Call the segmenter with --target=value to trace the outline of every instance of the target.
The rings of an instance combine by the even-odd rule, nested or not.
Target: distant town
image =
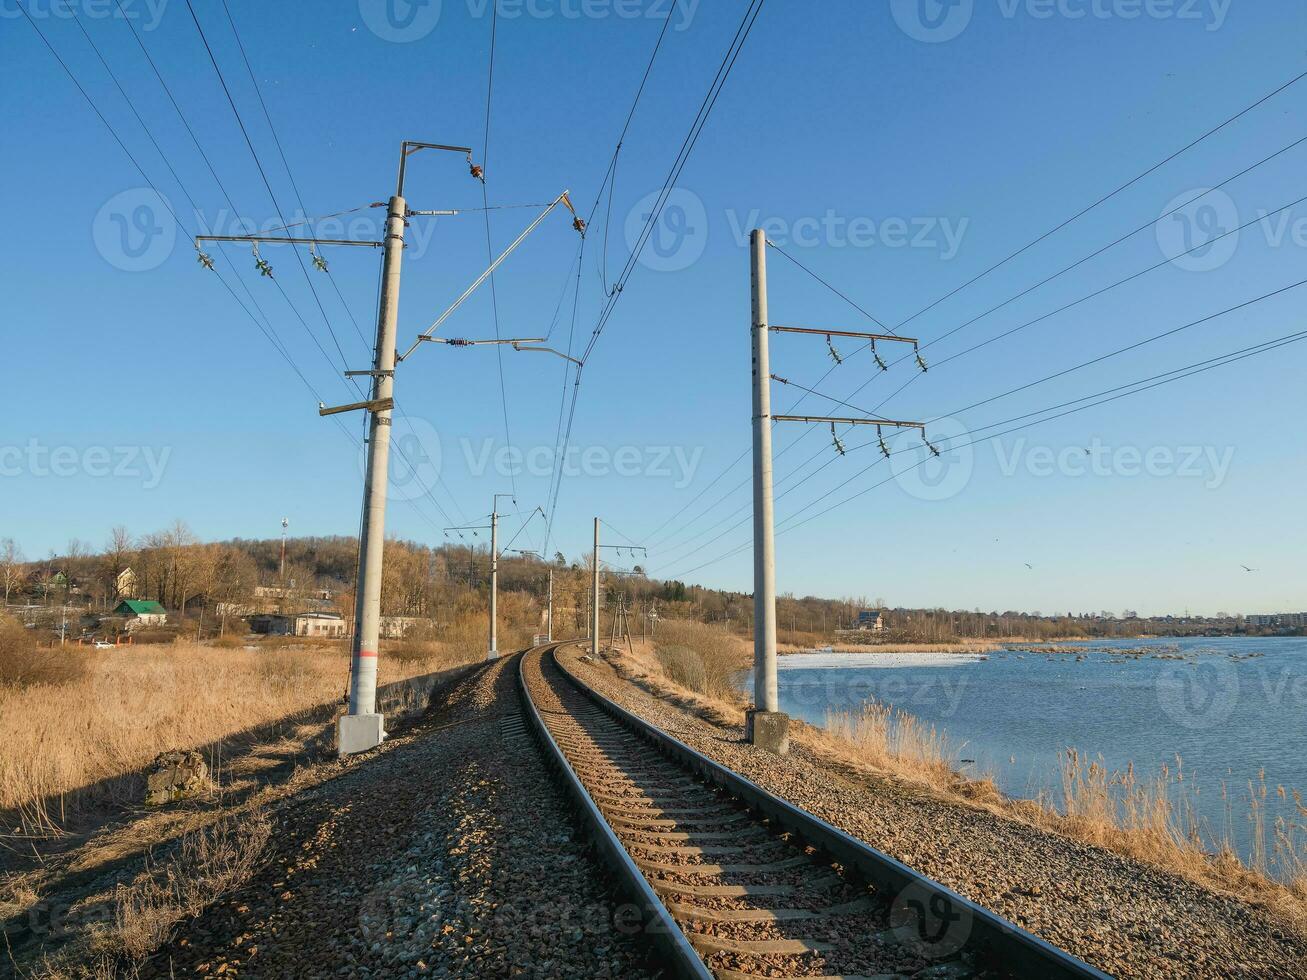
[[[352,629],[354,541],[351,537],[200,543],[181,522],[164,531],[137,539],[116,528],[101,552],[73,542],[66,554],[27,562],[13,540],[0,541],[0,567],[6,611],[47,643],[161,642],[183,635],[201,640],[233,633],[329,640],[348,638]],[[1139,616],[1134,610],[1049,614],[1030,612],[906,608],[865,596],[836,598],[778,596],[777,616],[783,642],[817,644],[839,639],[868,643],[943,643],[1010,638],[1028,640],[1150,636],[1303,635],[1307,630],[1307,613]],[[477,616],[489,584],[486,549],[452,544],[435,548],[395,540],[386,545],[396,570],[384,587],[381,629],[384,639],[438,639],[459,619]],[[751,595],[650,578],[637,565],[630,571],[605,575],[602,606],[607,611],[621,604],[646,630],[661,617],[722,624],[739,631],[751,630]],[[500,556],[500,590],[519,599],[513,610],[525,630],[540,625],[552,595],[552,612],[559,627],[584,630],[589,602],[588,555],[574,562],[557,553],[551,562],[535,556]]]

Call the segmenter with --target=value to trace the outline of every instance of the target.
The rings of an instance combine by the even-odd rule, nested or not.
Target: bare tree
[[[9,602],[11,591],[19,586],[26,578],[25,560],[21,549],[11,536],[0,541],[0,576],[3,580],[5,603],[6,607]]]
[[[135,597],[121,594],[121,576],[129,568],[134,558],[132,537],[124,526],[115,526],[111,531],[102,556],[102,571],[106,594],[116,599]]]

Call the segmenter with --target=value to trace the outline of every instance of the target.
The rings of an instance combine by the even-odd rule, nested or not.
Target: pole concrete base
[[[768,712],[749,708],[746,712],[746,741],[754,745],[778,755],[788,755],[789,742],[788,738],[789,716],[782,712]]]
[[[386,736],[384,729],[384,715],[377,714],[343,715],[338,720],[338,755],[342,757],[367,751],[379,746]]]

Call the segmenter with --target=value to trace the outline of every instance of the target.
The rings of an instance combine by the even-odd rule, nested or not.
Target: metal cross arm
[[[418,349],[423,340],[428,340],[451,315],[483,284],[519,245],[529,237],[532,233],[559,204],[564,204],[576,215],[569,196],[569,192],[565,190],[539,215],[530,224],[455,301],[450,307],[443,312],[427,330],[423,332],[407,351],[397,357],[400,362],[407,359]]]
[[[308,237],[263,236],[256,235],[240,236],[208,235],[197,235],[194,240],[197,250],[201,241],[246,243],[251,244],[261,243],[352,246],[378,248],[383,247],[384,243],[380,241],[327,239]]]
[[[863,339],[875,341],[898,342],[918,344],[917,338],[911,338],[892,335],[836,330],[769,325],[768,329],[772,332],[783,333],[810,334],[826,337],[836,336]]]
[[[775,421],[783,421],[825,424],[829,423],[853,425],[871,425],[881,427],[892,427],[918,429],[924,432],[926,424],[919,422],[903,421],[875,418],[829,417],[774,415],[770,417]]]

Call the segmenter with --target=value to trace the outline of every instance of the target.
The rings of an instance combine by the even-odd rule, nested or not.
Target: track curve
[[[519,664],[519,681],[529,720],[585,816],[600,848],[640,918],[638,926],[658,947],[660,964],[678,976],[730,980],[766,977],[1042,977],[1105,978],[1104,974],[735,774],[593,691],[557,660],[557,644],[528,650]]]

